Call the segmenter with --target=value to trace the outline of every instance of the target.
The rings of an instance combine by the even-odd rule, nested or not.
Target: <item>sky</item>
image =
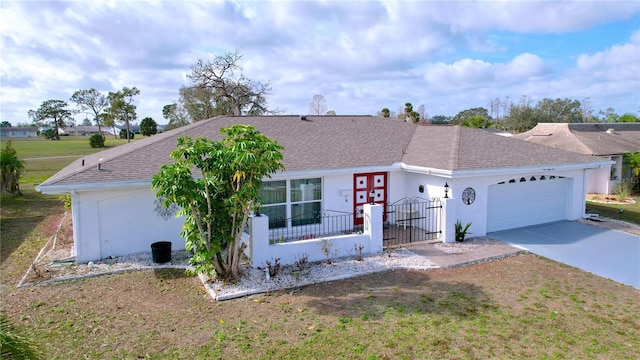
[[[207,60],[236,50],[243,54],[240,64],[246,77],[271,84],[273,93],[268,99],[269,108],[283,110],[283,114],[307,114],[314,94],[325,97],[328,109],[344,115],[376,114],[385,107],[398,114],[408,101],[417,109],[422,104],[428,116],[441,115],[453,116],[464,109],[488,106],[493,99],[517,103],[526,96],[533,105],[544,98],[586,100],[594,113],[612,107],[617,114],[640,112],[640,1],[563,2],[559,1],[273,1],[0,1],[0,120],[14,124],[30,122],[27,113],[48,99],[68,100],[76,90],[94,88],[105,94],[134,86],[142,92],[135,99],[138,118],[151,117],[159,124],[168,123],[162,116],[162,106],[177,102],[179,87],[191,85],[187,76],[198,59]],[[77,115],[78,124],[85,115]]]

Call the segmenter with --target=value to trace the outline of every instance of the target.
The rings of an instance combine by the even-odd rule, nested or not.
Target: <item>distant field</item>
[[[23,190],[33,189],[37,185],[41,183],[61,169],[72,162],[78,157],[98,152],[108,148],[126,144],[126,140],[110,137],[106,137],[105,148],[91,148],[89,144],[89,136],[63,136],[59,141],[49,140],[42,138],[13,138],[1,140],[1,146],[4,147],[6,142],[10,140],[20,159],[30,159],[25,162],[25,170],[21,178],[20,184]],[[67,157],[65,158],[55,158],[57,157]]]
[[[49,140],[42,138],[18,138],[2,139],[2,147],[7,141],[11,141],[18,154],[19,158],[24,159],[45,157],[66,156],[80,156],[94,153],[105,149],[91,148],[89,144],[89,136],[63,136],[59,141]],[[126,143],[126,140],[118,139],[109,136],[106,137],[105,146],[112,147]]]

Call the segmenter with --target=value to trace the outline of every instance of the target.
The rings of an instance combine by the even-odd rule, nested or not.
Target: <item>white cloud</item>
[[[587,89],[593,90],[592,99],[611,88],[608,82],[625,89],[626,98],[638,98],[639,30],[627,44],[611,44],[597,52],[576,50],[566,62],[576,64],[574,69],[561,68],[539,48],[511,50],[509,40],[539,34],[578,33],[582,30],[640,16],[640,5],[634,2],[489,2],[299,1],[284,2],[174,1],[133,2],[113,0],[88,2],[0,2],[0,32],[2,54],[0,69],[2,102],[0,120],[25,121],[27,110],[50,98],[67,99],[77,89],[94,87],[105,93],[136,85],[142,92],[137,101],[139,117],[151,116],[162,122],[161,107],[178,99],[178,88],[187,83],[185,75],[198,58],[210,59],[227,51],[241,50],[246,75],[261,82],[271,81],[275,93],[269,100],[270,106],[284,108],[290,113],[306,113],[311,96],[320,92],[337,113],[373,113],[386,106],[394,111],[407,101],[425,105],[430,114],[454,114],[466,108],[486,105],[486,99],[509,95],[515,99],[521,94],[555,97],[559,94],[584,94]],[[607,101],[620,101],[607,94]]]

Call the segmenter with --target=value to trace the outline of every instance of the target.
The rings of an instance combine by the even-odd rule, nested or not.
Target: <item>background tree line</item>
[[[522,96],[517,103],[511,102],[508,97],[504,99],[498,98],[488,101],[487,107],[477,107],[463,110],[454,116],[436,115],[429,117],[424,110],[424,105],[420,105],[418,111],[414,111],[411,103],[406,103],[404,108],[399,111],[397,117],[399,121],[410,121],[416,123],[445,124],[452,124],[475,128],[494,128],[515,133],[523,132],[531,129],[541,122],[566,123],[611,122],[640,122],[639,116],[629,113],[617,115],[614,109],[610,108],[596,113],[592,110],[590,99],[586,98],[581,101],[567,98],[563,99],[559,98],[554,99],[545,98],[534,104],[529,96]],[[383,108],[377,115],[387,118],[395,116],[388,108]]]

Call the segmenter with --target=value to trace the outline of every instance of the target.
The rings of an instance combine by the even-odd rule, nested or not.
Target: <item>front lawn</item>
[[[2,306],[13,322],[45,348],[47,358],[58,359],[148,358],[155,359],[486,359],[494,358],[570,359],[636,359],[640,357],[640,295],[636,289],[530,254],[526,254],[492,262],[450,269],[422,271],[394,271],[217,303],[209,298],[198,278],[185,276],[182,270],[139,271],[51,285],[17,289],[6,297]]]
[[[598,214],[603,217],[630,222],[640,225],[640,196],[634,197],[635,203],[633,204],[627,203],[623,204],[605,203],[590,201],[586,201],[586,209],[587,213],[593,213]]]

